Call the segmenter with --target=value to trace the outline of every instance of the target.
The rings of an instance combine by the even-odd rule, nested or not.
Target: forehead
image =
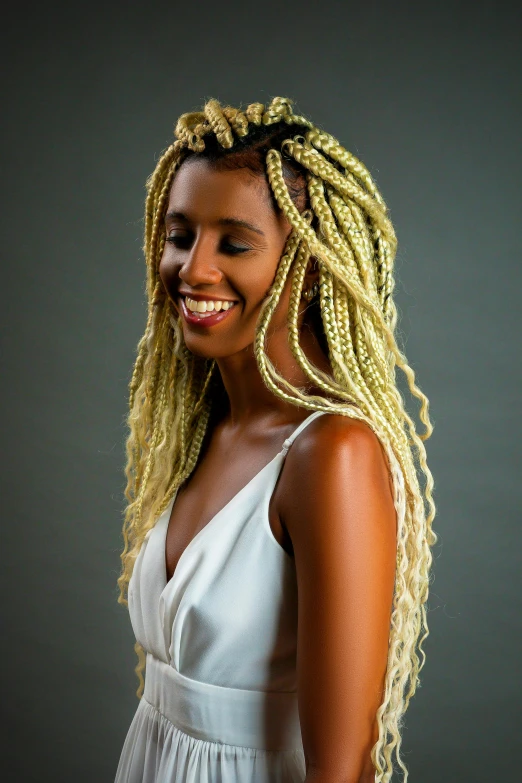
[[[183,163],[174,178],[170,191],[168,206],[168,211],[178,211],[189,215],[193,220],[226,217],[232,214],[253,222],[265,221],[279,223],[275,211],[270,201],[269,185],[262,176],[255,175],[248,169],[219,170],[203,159],[189,159]]]

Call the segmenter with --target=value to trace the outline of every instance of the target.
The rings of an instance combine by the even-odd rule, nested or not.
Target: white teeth
[[[222,309],[226,309],[221,302],[216,302],[208,300],[192,300],[187,297],[186,302],[188,309],[194,312],[203,313],[213,311],[218,311]]]
[[[192,312],[196,312],[200,314],[203,314],[207,312],[216,312],[222,310],[228,310],[235,303],[231,301],[197,300],[193,300],[188,297],[185,297],[185,302],[188,309]]]

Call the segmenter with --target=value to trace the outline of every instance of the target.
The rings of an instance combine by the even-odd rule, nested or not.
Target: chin
[[[219,348],[212,348],[209,344],[205,345],[206,340],[204,338],[198,339],[190,335],[188,339],[185,338],[185,344],[188,350],[194,355],[203,359],[217,359],[229,355],[228,351],[219,350]]]
[[[254,355],[254,345],[252,341],[245,344],[235,345],[220,345],[212,346],[207,342],[205,338],[199,339],[190,335],[185,341],[186,348],[194,355],[204,359],[216,359],[216,360],[228,358],[243,353],[247,353],[253,357]]]

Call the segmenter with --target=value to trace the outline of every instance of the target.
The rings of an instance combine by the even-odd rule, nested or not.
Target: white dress
[[[297,586],[294,560],[273,537],[268,518],[269,503],[287,452],[295,437],[323,411],[315,411],[284,441],[282,450],[241,489],[197,534],[183,552],[170,582],[166,578],[165,554],[166,532],[175,496],[146,537],[136,561],[128,591],[128,607],[135,636],[146,652],[145,689],[125,739],[114,783],[302,783],[305,777],[305,762],[300,729],[296,690]]]

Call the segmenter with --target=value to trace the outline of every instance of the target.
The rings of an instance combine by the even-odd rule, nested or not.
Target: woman
[[[121,754],[116,783],[311,781],[318,783],[390,781],[394,754],[406,775],[400,755],[402,717],[418,683],[422,639],[428,634],[424,604],[427,598],[435,506],[423,442],[431,433],[427,402],[393,336],[397,317],[392,297],[396,239],[382,198],[366,168],[331,136],[293,112],[291,100],[275,97],[267,107],[255,102],[242,111],[209,99],[202,111],[181,115],[176,128],[176,141],[165,151],[148,183],[145,228],[149,314],[131,382],[123,562],[120,602],[128,604],[137,642],[140,701]],[[425,433],[419,437],[395,383],[396,365],[405,372],[411,392],[420,399]],[[417,461],[426,481],[422,492],[417,475]],[[146,657],[145,688],[141,674]]]

